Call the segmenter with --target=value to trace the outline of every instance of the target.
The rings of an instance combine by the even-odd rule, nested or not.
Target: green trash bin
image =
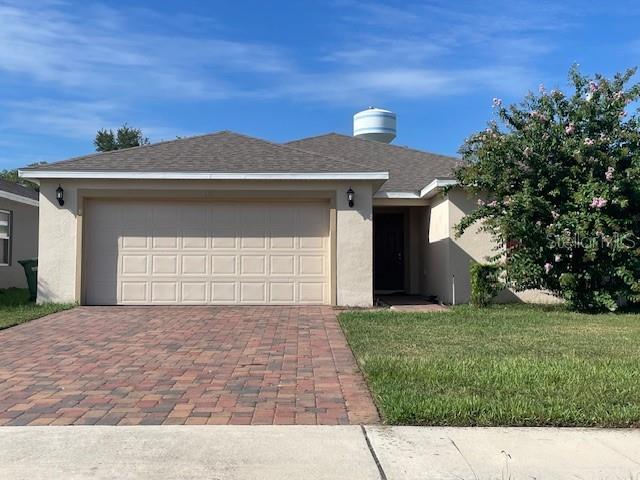
[[[30,294],[30,299],[35,302],[37,295],[37,281],[38,259],[34,258],[35,259],[20,260],[18,261],[24,268],[27,279],[28,286]]]

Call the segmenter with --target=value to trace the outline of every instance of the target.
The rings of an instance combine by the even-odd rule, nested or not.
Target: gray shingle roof
[[[456,158],[421,151],[399,146],[333,133],[289,142],[287,145],[313,152],[333,155],[347,161],[364,164],[373,169],[388,171],[390,178],[379,191],[406,191],[417,192],[437,178],[442,179],[453,179],[453,171],[461,162]]]
[[[25,168],[21,170],[88,171],[180,172],[235,173],[248,173],[252,172],[267,173],[350,172],[371,172],[382,171],[371,166],[343,160],[327,154],[305,151],[289,146],[278,144],[231,132],[224,131],[216,133],[163,142],[121,150],[93,154],[49,164]]]
[[[2,191],[17,195],[34,200],[39,200],[39,193],[31,188],[20,185],[16,183],[0,179],[0,191]]]
[[[389,172],[390,179],[379,189],[384,192],[418,192],[434,180],[453,178],[452,172],[460,163],[458,159],[412,149],[334,133],[279,144],[227,131],[180,139],[115,151],[91,154],[54,163],[25,168],[21,170],[107,172],[195,172],[218,173],[316,173]]]

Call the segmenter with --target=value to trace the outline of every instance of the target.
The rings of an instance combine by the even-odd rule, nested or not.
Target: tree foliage
[[[97,151],[102,152],[110,151],[150,144],[149,143],[149,139],[145,137],[140,129],[130,127],[125,123],[122,127],[118,128],[115,133],[111,130],[102,129],[98,131],[95,137],[94,142]]]
[[[557,90],[546,91],[542,85],[538,94],[531,93],[519,104],[504,106],[499,99],[494,99],[496,119],[486,129],[469,137],[461,149],[465,164],[455,173],[460,185],[476,195],[489,194],[488,201],[479,201],[478,208],[456,225],[459,234],[478,221],[502,247],[492,259],[504,267],[508,284],[517,290],[542,287],[565,299],[570,307],[580,310],[615,310],[621,300],[640,302],[640,126],[637,114],[629,115],[627,108],[640,97],[640,84],[630,84],[634,69],[609,79],[599,75],[589,78],[573,67],[569,75],[573,90],[569,95]]]
[[[26,179],[19,177],[18,169],[5,169],[0,171],[0,179],[12,182],[29,188],[33,188],[34,190],[39,191],[39,186],[36,184]],[[46,164],[47,162],[38,162],[27,165],[30,167]]]

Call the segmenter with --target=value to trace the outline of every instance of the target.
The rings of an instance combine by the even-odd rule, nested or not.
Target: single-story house
[[[458,159],[357,137],[333,133],[280,144],[226,131],[111,152],[99,153],[20,170],[22,176],[40,183],[40,241],[38,302],[78,302],[90,305],[221,304],[324,304],[346,306],[372,306],[376,293],[395,292],[436,296],[443,303],[463,303],[469,299],[469,264],[472,259],[482,260],[493,252],[486,234],[471,231],[456,239],[453,228],[457,221],[477,203],[456,187],[443,196],[443,188],[456,184],[451,173],[459,163]]]
[[[32,189],[15,183],[0,179],[0,288],[18,287],[27,288],[26,278],[23,268],[17,260],[29,259],[37,257],[38,251],[38,192]]]

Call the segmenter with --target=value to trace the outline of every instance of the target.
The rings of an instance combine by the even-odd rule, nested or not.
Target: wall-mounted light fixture
[[[60,184],[56,190],[56,198],[60,206],[63,206],[64,204],[64,191]]]
[[[352,188],[349,188],[346,193],[347,193],[348,204],[350,208],[353,208],[354,206],[354,196],[355,194]]]

